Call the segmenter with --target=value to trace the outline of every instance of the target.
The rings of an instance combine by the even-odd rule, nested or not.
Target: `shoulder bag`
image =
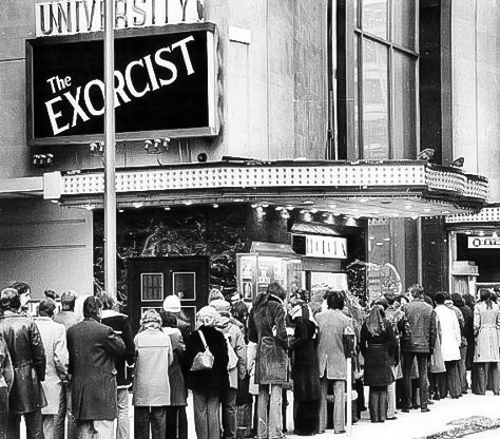
[[[194,358],[193,363],[190,369],[190,371],[194,372],[199,371],[208,370],[212,369],[214,362],[214,356],[211,352],[206,342],[206,340],[202,331],[198,329],[198,333],[203,344],[204,351],[198,352]]]

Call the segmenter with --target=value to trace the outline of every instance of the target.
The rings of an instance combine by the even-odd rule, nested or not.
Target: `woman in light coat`
[[[494,394],[499,394],[500,389],[499,380],[498,362],[500,361],[500,355],[499,351],[500,345],[499,335],[500,327],[500,309],[498,305],[491,300],[491,292],[486,289],[480,289],[479,293],[480,301],[474,308],[474,327],[475,341],[474,362],[476,367],[477,377],[476,383],[478,388],[473,389],[474,393],[484,395],[487,387],[486,377],[491,375]]]
[[[166,439],[166,421],[167,407],[171,401],[169,374],[169,368],[173,360],[173,351],[170,336],[161,330],[162,320],[160,316],[153,308],[145,312],[141,320],[142,331],[137,334],[134,341],[136,350],[136,356],[134,380],[134,392],[132,402],[134,406],[134,438],[146,439],[150,437],[150,427],[152,434],[152,439]]]

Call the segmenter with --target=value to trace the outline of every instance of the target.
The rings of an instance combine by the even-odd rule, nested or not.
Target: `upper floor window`
[[[417,89],[418,85],[417,69],[418,65],[418,0],[341,0],[339,4],[338,17],[339,121],[339,152],[344,151],[345,158],[354,159],[415,159],[417,151],[418,137]]]

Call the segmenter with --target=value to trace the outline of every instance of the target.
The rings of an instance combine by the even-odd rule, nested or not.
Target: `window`
[[[164,286],[163,273],[141,273],[141,301],[147,302],[148,301],[163,301],[164,295]]]
[[[386,0],[343,0],[339,2],[338,19],[338,47],[339,119],[339,151],[344,151],[346,159],[416,159],[418,141],[417,84],[418,53],[417,22],[418,1]]]

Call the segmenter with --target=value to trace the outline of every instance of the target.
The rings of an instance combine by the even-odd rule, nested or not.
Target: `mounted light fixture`
[[[105,143],[101,141],[96,141],[98,142],[93,142],[89,145],[90,149],[91,154],[102,155],[104,152]]]
[[[54,164],[53,155],[54,154],[36,154],[34,155],[33,156],[33,166],[40,168],[46,168],[51,166]]]
[[[162,138],[164,139],[156,138],[150,141],[149,139],[144,141],[144,148],[147,154],[160,154],[164,153],[169,150],[169,146],[171,139],[168,137]]]

